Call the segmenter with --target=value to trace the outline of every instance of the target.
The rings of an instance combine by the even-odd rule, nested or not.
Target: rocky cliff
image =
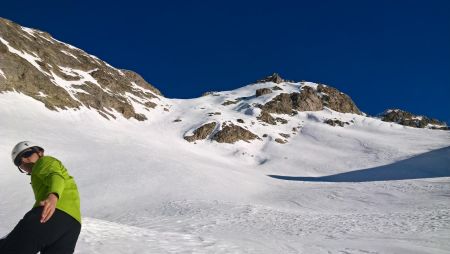
[[[105,62],[77,48],[54,39],[50,34],[37,30],[23,27],[8,20],[0,18],[0,92],[13,91],[22,93],[44,103],[46,107],[52,110],[61,109],[78,109],[83,106],[96,110],[105,117],[115,117],[115,113],[121,114],[126,118],[134,118],[138,120],[144,120],[148,118],[142,112],[149,111],[156,106],[161,95],[158,89],[149,84],[138,74],[131,71],[116,69]]]

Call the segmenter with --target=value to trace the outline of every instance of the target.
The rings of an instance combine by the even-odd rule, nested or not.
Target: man
[[[26,173],[31,176],[31,183],[36,202],[33,207],[23,218],[17,225],[10,234],[0,240],[0,254],[34,254],[40,251],[41,254],[70,254],[74,252],[75,247],[81,228],[81,224],[80,201],[77,186],[73,178],[68,174],[67,170],[59,160],[49,156],[44,156],[44,150],[43,148],[28,141],[24,141],[19,143],[13,148],[11,156],[14,163],[22,173]]]

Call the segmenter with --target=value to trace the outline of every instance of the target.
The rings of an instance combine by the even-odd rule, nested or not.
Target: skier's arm
[[[62,175],[56,172],[54,173],[52,173],[47,176],[48,189],[47,194],[49,195],[53,193],[57,195],[60,199],[61,198],[65,185],[65,181]]]
[[[57,160],[54,160],[42,170],[41,171],[41,175],[44,181],[44,183],[47,187],[47,196],[51,194],[52,193],[56,194],[58,198],[61,198],[65,185],[65,180],[62,173],[62,167],[61,163]]]
[[[41,223],[45,223],[51,218],[54,213],[58,199],[62,197],[62,195],[65,185],[65,180],[62,173],[62,165],[58,160],[54,160],[39,172],[41,176],[44,181],[44,183],[47,187],[47,198],[39,203],[43,207],[43,211],[41,217]]]

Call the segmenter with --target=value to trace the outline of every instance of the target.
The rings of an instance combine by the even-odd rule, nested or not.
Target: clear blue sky
[[[350,95],[363,112],[374,115],[388,108],[399,108],[419,114],[423,114],[443,120],[450,124],[450,0],[420,0],[290,1],[137,1],[133,0],[123,1],[25,1],[3,1],[0,7],[0,16],[29,27],[47,31],[56,38],[80,48],[108,62],[113,66],[136,71],[170,98],[187,98],[198,97],[205,91],[234,89],[275,72],[290,80],[304,80],[328,84]]]

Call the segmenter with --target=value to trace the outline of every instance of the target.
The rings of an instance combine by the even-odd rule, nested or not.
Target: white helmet
[[[30,148],[34,148],[38,149],[35,151],[44,151],[42,150],[44,149],[37,145],[32,142],[28,141],[22,141],[15,145],[11,153],[11,158],[13,162],[16,166],[19,166],[20,164],[20,159],[19,161],[20,156],[19,155],[24,151]]]

